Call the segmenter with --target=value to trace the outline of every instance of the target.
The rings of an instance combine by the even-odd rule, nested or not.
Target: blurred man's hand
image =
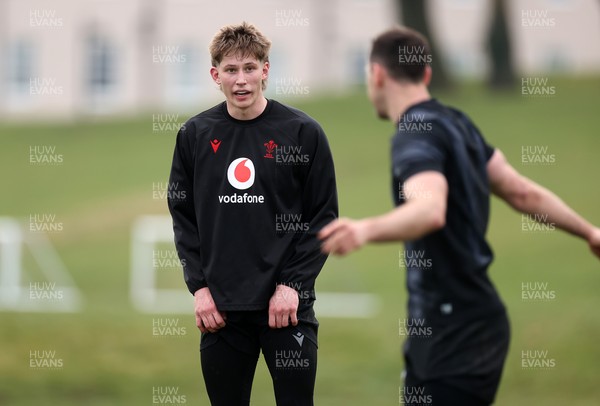
[[[332,222],[323,228],[318,234],[318,238],[323,241],[322,250],[325,253],[331,253],[337,255],[345,255],[354,251],[362,247],[367,241],[366,225],[365,221],[343,218]]]
[[[594,228],[588,238],[588,243],[593,253],[599,258],[600,258],[600,228]]]

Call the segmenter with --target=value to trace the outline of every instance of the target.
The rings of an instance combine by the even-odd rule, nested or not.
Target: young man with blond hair
[[[312,405],[317,363],[317,321],[313,309],[315,280],[326,260],[315,233],[337,217],[337,196],[333,162],[326,136],[317,122],[302,112],[272,100],[267,100],[264,95],[269,72],[270,41],[251,24],[224,26],[209,44],[212,63],[210,74],[225,96],[225,101],[189,119],[178,133],[170,178],[171,187],[186,194],[184,199],[169,199],[169,208],[173,219],[176,246],[183,265],[186,284],[195,299],[196,324],[202,333],[200,346],[202,371],[211,404],[227,406],[248,405],[257,361],[261,350],[271,373],[277,405]]]
[[[505,308],[486,271],[494,256],[485,238],[488,222],[490,192],[495,194],[521,213],[541,215],[549,223],[587,241],[595,255],[600,256],[600,230],[586,221],[550,191],[519,174],[506,160],[500,150],[490,147],[467,116],[432,99],[427,89],[431,76],[429,45],[421,34],[406,28],[395,28],[381,34],[373,41],[368,70],[368,96],[380,118],[392,120],[398,128],[392,142],[392,165],[393,191],[397,208],[385,214],[361,220],[340,219],[325,227],[320,234],[324,252],[345,255],[371,242],[404,241],[406,255],[409,324],[431,333],[408,335],[405,345],[405,378],[402,403],[409,405],[484,406],[493,402],[499,383],[509,343],[509,325]]]

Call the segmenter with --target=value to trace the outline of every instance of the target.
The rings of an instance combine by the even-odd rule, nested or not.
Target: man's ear
[[[423,77],[423,83],[426,85],[424,86],[429,86],[432,76],[432,69],[430,65],[426,65]]]
[[[267,80],[270,67],[270,63],[267,61],[265,62],[264,63],[262,69],[262,80]]]
[[[213,80],[216,84],[220,86],[221,85],[221,81],[219,77],[219,73],[217,68],[213,66],[210,70],[210,74]]]
[[[375,87],[380,88],[384,86],[386,77],[387,77],[387,73],[382,65],[376,62],[372,62],[374,63],[371,63],[371,72],[373,83]]]

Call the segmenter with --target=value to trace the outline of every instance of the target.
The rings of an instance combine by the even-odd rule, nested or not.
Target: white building
[[[195,110],[199,104],[222,98],[208,74],[210,63],[207,47],[211,38],[222,25],[247,21],[252,22],[272,40],[271,71],[268,95],[277,97],[340,90],[362,81],[370,40],[379,32],[397,22],[396,0],[268,0],[213,2],[202,0],[0,0],[0,93],[0,116],[6,119],[65,118],[93,114],[128,114],[144,111],[166,111]],[[509,0],[509,19],[517,69],[525,74],[561,71],[572,74],[600,72],[600,47],[594,45],[600,37],[600,6],[596,0]],[[453,71],[462,75],[482,76],[486,70],[485,40],[490,18],[490,0],[429,0],[432,28]]]

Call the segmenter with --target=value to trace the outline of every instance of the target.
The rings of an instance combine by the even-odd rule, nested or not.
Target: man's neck
[[[266,98],[263,96],[257,100],[257,102],[247,108],[243,109],[237,108],[228,102],[226,103],[228,112],[230,116],[238,120],[251,120],[261,115],[265,109],[268,103]]]
[[[411,106],[432,99],[425,85],[402,84],[397,84],[389,88],[387,98],[388,96],[388,108],[387,110],[389,119],[395,124],[398,123],[402,116]]]

